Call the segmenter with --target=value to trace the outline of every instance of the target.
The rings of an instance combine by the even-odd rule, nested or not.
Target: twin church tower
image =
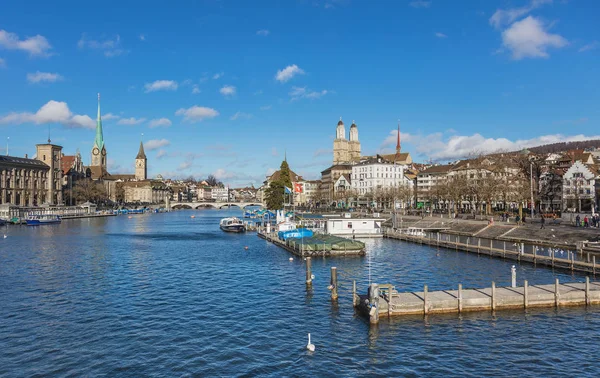
[[[96,167],[101,167],[102,171],[107,172],[107,150],[103,138],[103,134],[100,105],[100,94],[98,94],[98,109],[97,116],[96,133],[93,148],[92,146],[91,162],[91,166]],[[147,180],[147,158],[145,154],[142,141],[140,144],[139,150],[135,160],[135,180]]]
[[[349,139],[348,141],[345,137],[345,129],[343,121],[340,119],[337,125],[336,132],[336,136],[333,147],[333,164],[339,164],[356,162],[360,161],[361,155],[361,148],[358,135],[357,125],[353,122],[350,128]]]

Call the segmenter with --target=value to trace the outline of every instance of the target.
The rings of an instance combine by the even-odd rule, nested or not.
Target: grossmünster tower
[[[98,110],[97,117],[96,134],[92,151],[92,157],[91,166],[100,166],[106,170],[107,166],[107,155],[106,148],[104,144],[102,126],[100,106],[100,95],[98,92]]]

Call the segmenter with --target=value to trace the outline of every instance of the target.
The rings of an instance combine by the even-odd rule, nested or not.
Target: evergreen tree
[[[265,194],[266,204],[269,209],[274,210],[282,209],[285,203],[292,201],[292,194],[285,195],[285,187],[292,188],[291,176],[289,166],[285,159],[281,164],[278,179],[271,182],[269,188],[266,189]]]

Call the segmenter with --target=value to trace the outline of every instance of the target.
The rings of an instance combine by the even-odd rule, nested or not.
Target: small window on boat
[[[348,228],[351,229],[352,227],[352,222],[348,222]]]

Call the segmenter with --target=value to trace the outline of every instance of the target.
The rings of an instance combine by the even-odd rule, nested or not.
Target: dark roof
[[[343,123],[341,119],[340,120],[338,123],[338,125],[343,125]]]
[[[112,176],[110,175],[106,169],[101,166],[89,166],[88,169],[90,169],[91,175],[91,179],[94,180],[102,179],[107,180],[113,180]]]
[[[324,170],[321,173],[329,171],[335,169],[347,169],[351,170],[352,169],[352,165],[350,164],[335,164]]]
[[[136,157],[136,159],[146,159],[146,156],[144,150],[143,144],[144,143],[140,142],[140,145],[138,153]]]
[[[356,128],[357,126],[354,122],[351,124],[351,128]]]
[[[298,175],[290,169],[289,172],[290,172],[289,177],[291,182],[295,182],[304,181],[302,177]],[[280,174],[280,170],[276,170],[271,176],[269,176],[267,180],[270,182],[276,181],[280,178],[281,172]]]
[[[135,179],[135,174],[113,174],[111,175],[112,179],[119,180],[119,179],[124,180],[131,180]]]
[[[419,172],[419,175],[422,174],[446,173],[450,171],[454,166],[455,165],[449,164],[447,165],[440,165],[428,167],[428,168],[424,170]]]
[[[0,156],[0,164],[7,164],[16,165],[24,167],[32,167],[49,169],[50,167],[42,161],[34,159],[24,158],[12,156],[8,156],[4,155],[5,156]]]

